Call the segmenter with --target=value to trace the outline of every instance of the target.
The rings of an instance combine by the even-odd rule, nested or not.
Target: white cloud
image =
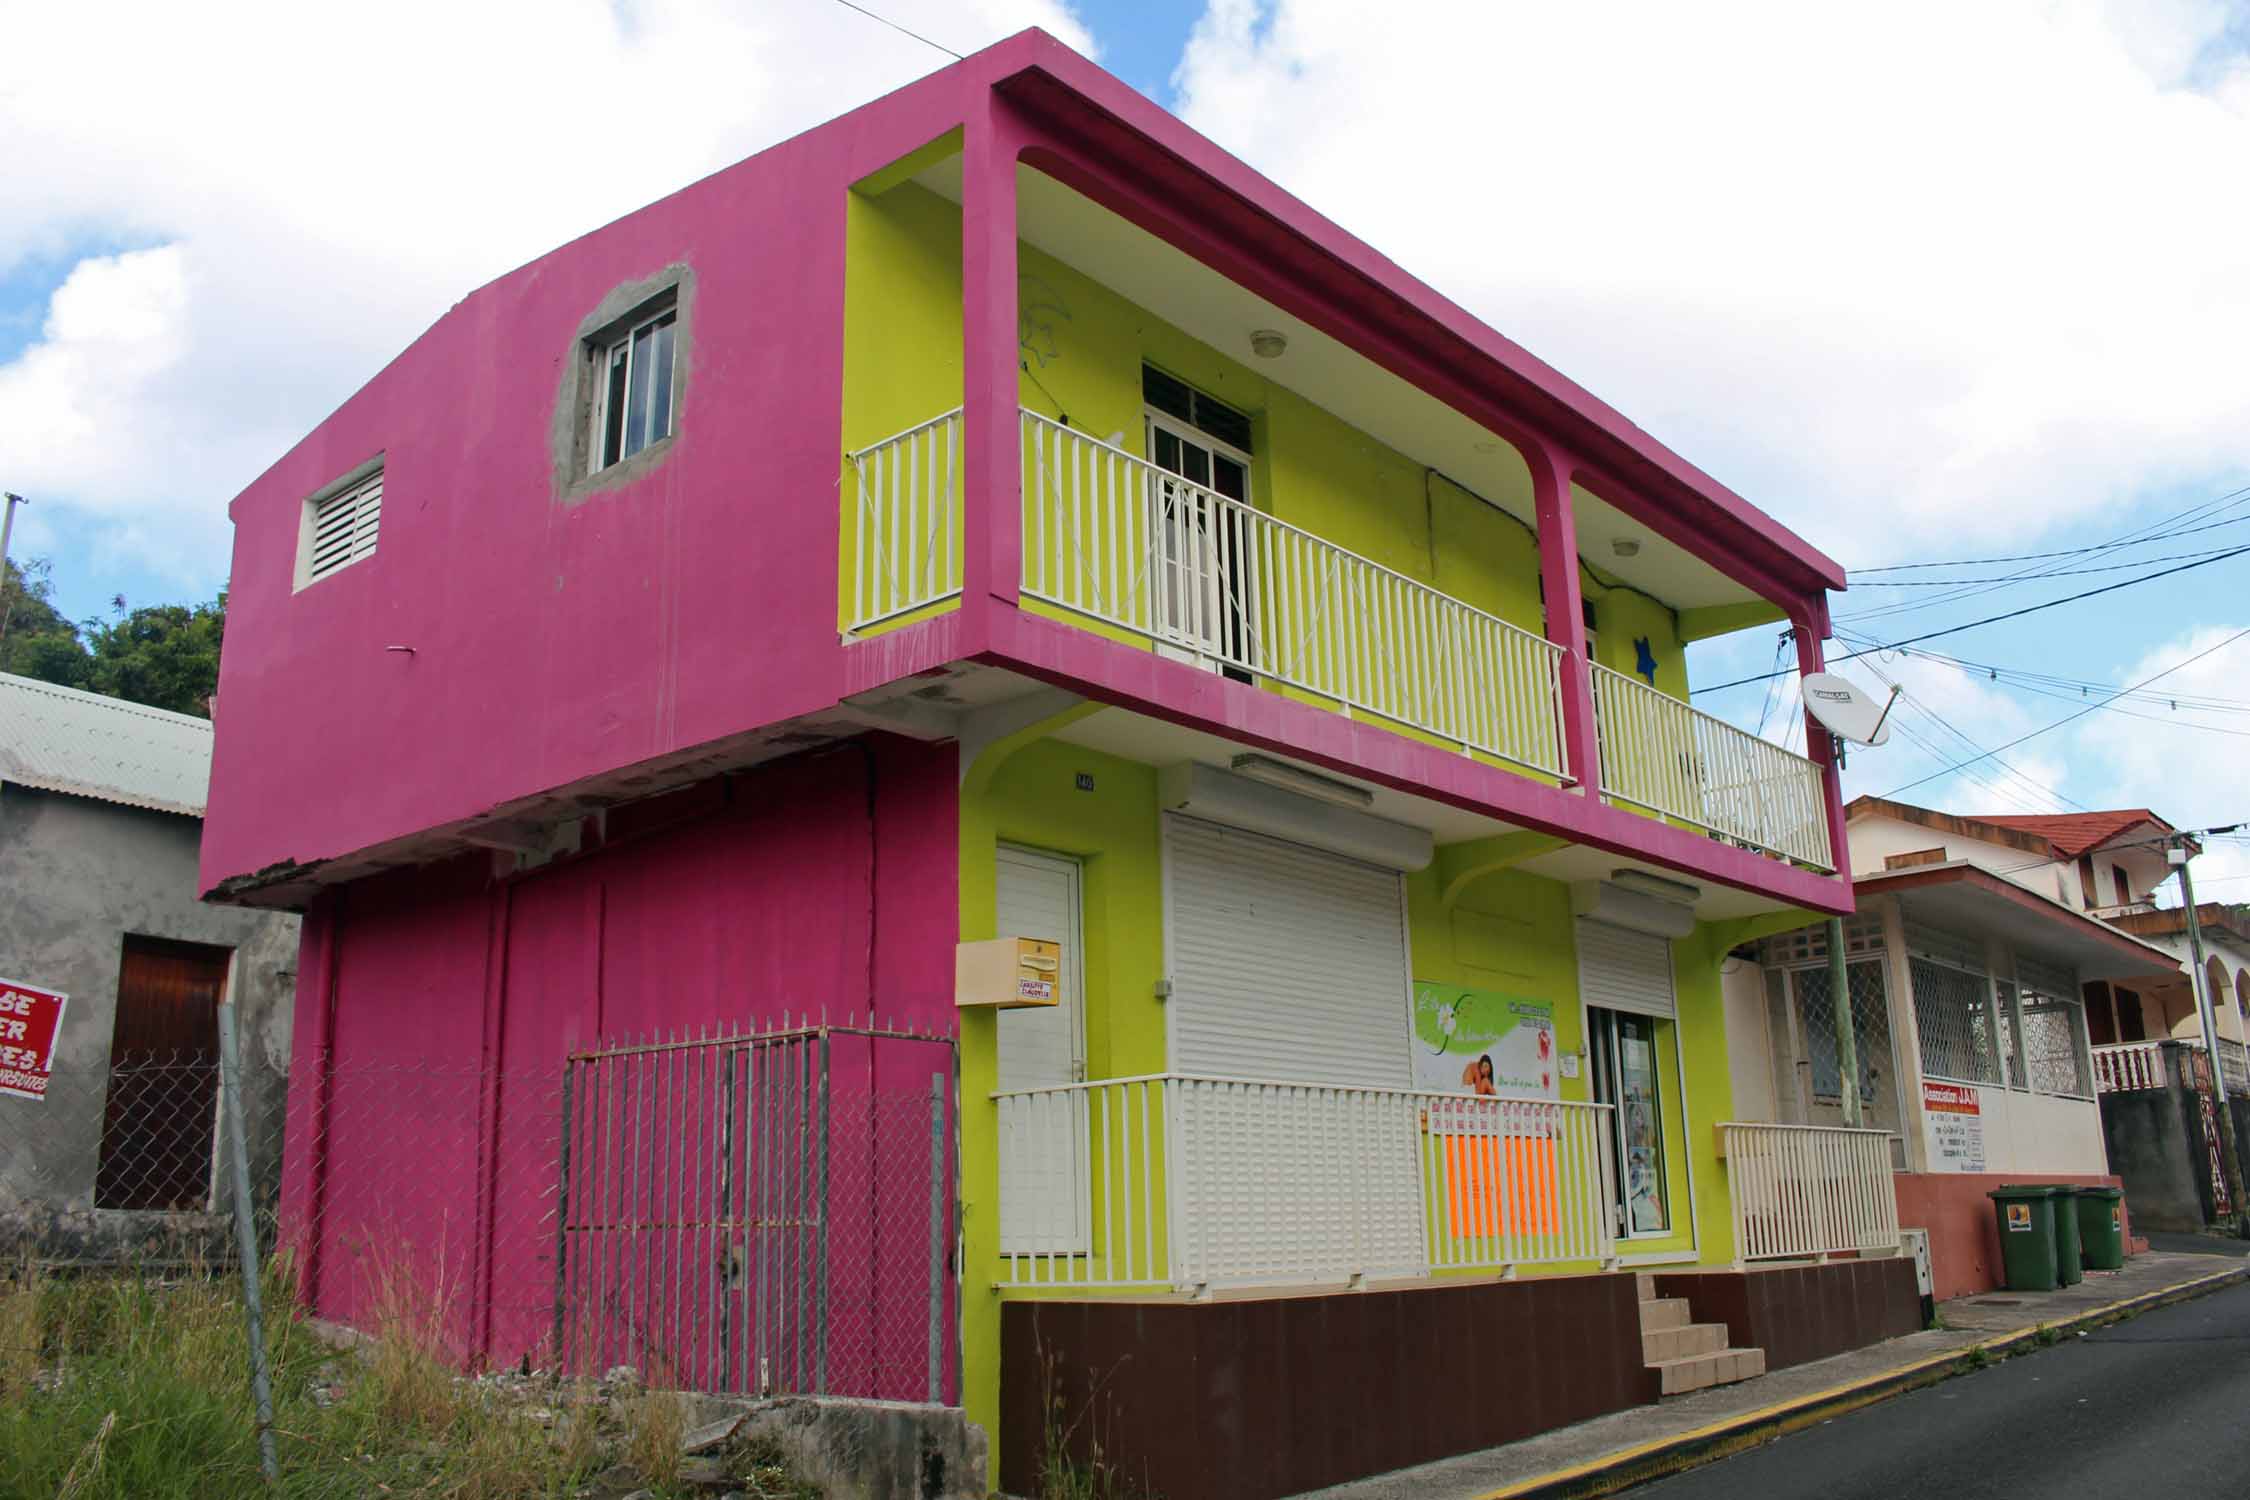
[[[1833,6],[1762,0],[1716,5],[1393,5],[1374,27],[1358,0],[1213,0],[1176,75],[1188,119],[1607,398],[1687,454],[1851,563],[2020,539],[2176,484],[2220,488],[2250,472],[2250,387],[2237,372],[2250,336],[2250,197],[2239,189],[2250,148],[2250,73],[2227,47],[2229,7],[2207,0]]]
[[[574,236],[944,64],[941,54],[826,0],[742,6],[718,0],[397,0],[375,7],[251,0],[207,6],[80,2],[9,8],[0,73],[0,274],[29,256],[94,246],[55,294],[42,335],[0,372],[0,475],[38,500],[36,540],[68,524],[99,529],[96,553],[126,552],[187,582],[224,567],[224,505],[231,495],[468,290]],[[1093,42],[1062,0],[921,0],[889,7],[902,23],[963,52],[1035,23],[1089,53]]]

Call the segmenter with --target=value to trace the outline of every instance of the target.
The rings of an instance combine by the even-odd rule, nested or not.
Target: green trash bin
[[[2054,1225],[2054,1187],[2045,1184],[2007,1185],[1987,1193],[1995,1204],[2006,1289],[2026,1292],[2055,1290],[2059,1284]]]
[[[2076,1195],[2084,1264],[2089,1269],[2109,1271],[2122,1269],[2124,1260],[2124,1241],[2121,1207],[2123,1192],[2115,1186],[2078,1187]]]
[[[2085,1276],[2077,1200],[2080,1189],[2074,1185],[2056,1185],[2053,1189],[2053,1210],[2052,1219],[2058,1277],[2062,1286],[2081,1284]]]

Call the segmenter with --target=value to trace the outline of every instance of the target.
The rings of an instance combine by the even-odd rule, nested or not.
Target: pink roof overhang
[[[947,70],[992,90],[1029,125],[1035,138],[1022,159],[1450,404],[1521,447],[1542,437],[1566,451],[1574,477],[1610,503],[1782,605],[1805,599],[1824,617],[1823,591],[1846,587],[1841,566],[1578,385],[1133,90],[1041,31],[1019,33]],[[1536,205],[1525,205],[1532,223],[1545,222]],[[899,156],[922,143],[901,141]]]

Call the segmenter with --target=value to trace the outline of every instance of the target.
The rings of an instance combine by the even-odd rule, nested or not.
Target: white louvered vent
[[[343,567],[375,553],[380,522],[384,475],[379,468],[375,473],[311,504],[305,539],[304,584],[314,583]]]

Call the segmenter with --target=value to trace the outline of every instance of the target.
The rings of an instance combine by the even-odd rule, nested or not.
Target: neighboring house
[[[1002,1485],[1031,1488],[1051,1382],[1116,1464],[1171,1496],[1276,1494],[1477,1446],[1680,1389],[1800,1358],[1916,1325],[1913,1271],[1899,1258],[1828,1264],[1720,1327],[1740,1255],[1896,1250],[1883,1155],[1789,1176],[1788,1191],[1856,1206],[1780,1249],[1746,1249],[1712,1126],[1735,1117],[1720,966],[1746,940],[1854,903],[1826,735],[1801,757],[1690,709],[1683,647],[1709,634],[1789,620],[1803,669],[1818,668],[1837,566],[1589,394],[1054,40],[1031,31],[728,169],[474,291],[240,496],[206,888],[219,901],[306,912],[296,1095],[328,1149],[289,1162],[307,1296],[332,1316],[366,1315],[369,1243],[422,1268],[463,1352],[497,1362],[573,1360],[587,1297],[629,1347],[656,1319],[688,1324],[660,1353],[675,1379],[956,1399],[994,1434]],[[957,1035],[958,1092],[874,1046],[849,1071],[905,1124],[866,1157],[958,1141],[959,1187],[834,1185],[824,1145],[813,1195],[746,1213],[735,1151],[777,1136],[744,1113],[737,1071],[643,1097],[623,1140],[586,1140],[589,1099],[635,1037],[782,1026],[810,1011]],[[407,1151],[374,1118],[320,1115],[333,1070],[400,1064],[489,1069],[498,1086],[419,1105]],[[1044,939],[1006,991],[1053,1005],[998,1011],[968,942]],[[718,1207],[614,1198],[618,1180],[657,1166]],[[847,1308],[830,1282],[865,1272],[870,1235],[908,1255]],[[793,1264],[745,1242],[780,1227],[818,1234]],[[816,1280],[807,1333],[768,1298]],[[913,1343],[904,1375],[877,1369],[883,1330]],[[1685,1300],[1642,1303],[1636,1268]]]
[[[2244,1039],[2250,1035],[2250,907],[2199,903],[2197,917],[2219,1066],[2216,1073],[2230,1101],[2236,1148],[2231,1175],[2222,1149],[2223,1130],[2193,978],[2197,970],[2186,930],[2186,911],[2140,901],[2108,917],[2113,925],[2164,948],[2179,962],[2180,971],[2154,983],[2089,985],[2089,1022],[2113,1165],[2142,1206],[2140,1221],[2154,1228],[2191,1230],[2239,1216],[2242,1165],[2250,1160],[2250,1067]]]
[[[288,914],[203,905],[198,899],[197,862],[213,737],[209,721],[14,676],[0,675],[0,980],[65,998],[52,1050],[25,1079],[12,1063],[0,1099],[0,1243],[52,1261],[191,1254],[227,1245],[218,1163],[218,1003],[231,992],[239,1011],[248,1122],[279,1127],[288,1062],[299,921]],[[278,1127],[254,1133],[253,1171],[270,1192],[279,1147]],[[0,1035],[23,1040],[44,1002],[25,1001],[23,1015],[0,1016]]]
[[[2097,983],[2148,987],[2178,976],[2171,955],[2098,919],[2106,900],[2141,902],[2166,873],[2163,849],[2145,840],[2172,831],[2146,811],[2050,819],[1955,815],[1866,796],[1844,808],[1858,910],[1845,924],[1846,969],[1863,1125],[1894,1137],[1899,1223],[1927,1233],[1938,1298],[1991,1289],[2002,1282],[1989,1190],[2003,1182],[2114,1182],[2097,1092],[2084,995]],[[1757,958],[1729,978],[1730,1017],[1744,1042],[1763,1031],[1764,1046],[1740,1045],[1733,1055],[1736,1103],[1744,1119],[1836,1126],[1844,1121],[1840,1039],[1825,929],[1811,927],[1765,940]]]

